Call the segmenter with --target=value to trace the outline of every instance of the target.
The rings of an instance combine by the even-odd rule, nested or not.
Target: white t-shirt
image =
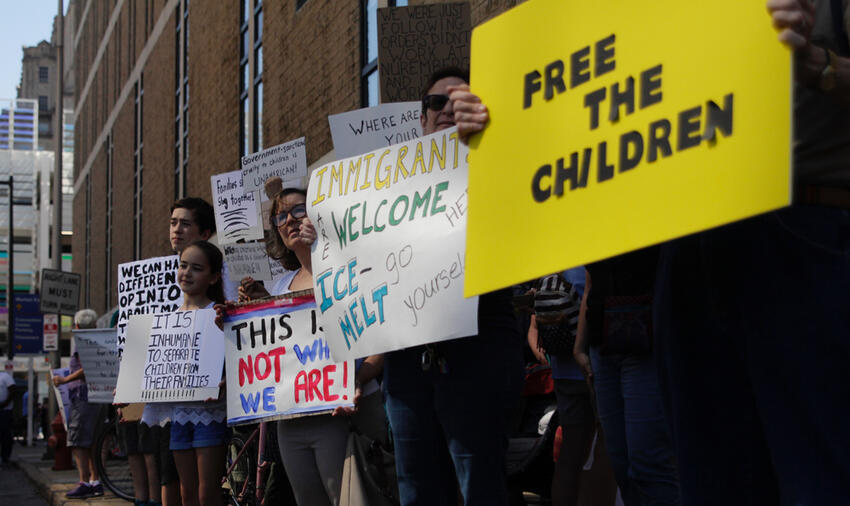
[[[0,403],[4,402],[8,399],[9,393],[9,387],[16,385],[13,377],[4,371],[0,373]],[[8,410],[12,410],[15,403],[11,402],[3,409]]]

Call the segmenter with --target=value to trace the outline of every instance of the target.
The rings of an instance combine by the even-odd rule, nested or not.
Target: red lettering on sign
[[[281,377],[281,372],[280,357],[285,354],[285,347],[279,347],[268,352],[268,355],[274,359],[275,382],[279,382]]]
[[[322,375],[321,371],[317,369],[314,369],[309,372],[309,384],[310,402],[317,396],[321,402],[323,400],[323,396],[318,387],[322,379]]]
[[[323,369],[323,387],[324,399],[328,402],[337,400],[340,396],[336,394],[331,394],[329,391],[334,382],[334,380],[328,376],[330,375],[328,374],[336,372],[336,364],[326,365]]]
[[[246,376],[248,380],[248,384],[253,383],[253,363],[249,354],[246,361],[246,359],[240,357],[238,369],[239,373],[239,383],[240,387],[244,385]]]
[[[305,371],[301,371],[296,375],[295,382],[295,386],[294,390],[295,396],[295,402],[298,403],[300,402],[299,396],[299,392],[303,392],[304,397],[305,401],[307,400],[309,393],[307,381],[307,374]]]
[[[264,380],[269,376],[272,371],[272,367],[271,362],[268,356],[265,352],[262,352],[257,355],[254,368],[256,377],[259,380]],[[261,373],[260,363],[261,359],[265,361],[265,369],[264,373]]]

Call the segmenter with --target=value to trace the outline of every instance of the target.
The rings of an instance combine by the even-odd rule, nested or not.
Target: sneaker
[[[104,494],[103,487],[102,483],[98,483],[94,485],[89,484],[90,490],[90,496],[95,497],[103,496]]]
[[[77,487],[70,491],[66,493],[66,498],[85,498],[90,496],[92,488],[88,483],[81,483]]]

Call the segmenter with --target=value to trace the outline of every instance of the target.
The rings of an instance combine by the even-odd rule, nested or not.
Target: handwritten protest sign
[[[67,420],[71,409],[71,403],[69,393],[69,386],[67,383],[57,386],[52,384],[52,379],[51,384],[54,391],[54,395],[56,399],[61,399],[58,405],[62,420],[67,431],[68,424]],[[70,375],[70,368],[59,368],[51,370],[52,376],[65,377]]]
[[[263,229],[260,219],[259,205],[256,192],[244,192],[241,171],[233,171],[226,173],[211,176],[212,197],[215,208],[215,218],[219,244],[235,243],[239,240],[255,240],[263,237]]]
[[[79,359],[85,372],[89,403],[112,403],[118,376],[119,362],[117,347],[117,331],[114,327],[104,329],[83,329],[73,330],[74,342]]]
[[[346,158],[384,147],[418,138],[422,136],[420,120],[421,102],[412,100],[411,102],[389,103],[328,116],[329,125],[337,158]]]
[[[230,278],[233,282],[238,282],[248,275],[256,280],[272,280],[270,262],[272,261],[267,254],[264,243],[256,242],[227,245],[223,247],[225,259],[228,265]]]
[[[305,138],[301,137],[292,141],[269,148],[262,151],[244,156],[241,160],[241,172],[243,183],[244,192],[263,190],[266,179],[276,176],[281,178],[284,183],[306,176],[307,172],[306,147]]]
[[[790,203],[791,57],[778,41],[762,3],[727,0],[707,3],[666,0],[651,2],[606,1],[599,3],[540,0],[523,4],[477,27],[473,33],[471,82],[490,112],[490,122],[483,134],[471,140],[469,220],[465,290],[469,296],[591,262],[779,208]]]
[[[385,103],[415,100],[421,100],[422,91],[431,74],[438,69],[449,66],[469,68],[470,26],[470,12],[468,3],[450,3],[420,5],[404,7],[390,7],[378,9],[378,60],[381,96],[381,102]]]
[[[325,413],[339,406],[353,406],[354,386],[354,363],[350,361],[334,362],[317,316],[316,304],[311,294],[294,298],[281,298],[257,302],[231,310],[225,319],[224,328],[226,344],[227,388],[227,407],[228,425],[264,420],[287,418],[300,415]]]
[[[40,309],[42,313],[55,313],[73,316],[79,307],[79,298],[81,279],[80,273],[66,272],[46,268],[41,271]]]
[[[309,214],[319,237],[312,254],[315,291],[333,357],[338,360],[361,357],[416,345],[477,334],[477,298],[463,299],[462,289],[465,267],[464,250],[467,204],[467,147],[458,141],[457,131],[453,128],[411,141],[326,165],[312,172],[307,201]]]
[[[127,352],[121,362],[115,398],[115,402],[154,402],[201,401],[218,396],[224,358],[224,344],[221,330],[214,324],[215,312],[211,308],[162,314],[137,315],[130,318],[126,347]]]
[[[123,349],[125,345],[128,321],[131,315],[172,312],[182,305],[183,299],[182,291],[177,283],[177,270],[179,263],[179,256],[158,257],[120,264],[118,268],[118,283],[119,313],[117,321],[119,359],[123,354]]]

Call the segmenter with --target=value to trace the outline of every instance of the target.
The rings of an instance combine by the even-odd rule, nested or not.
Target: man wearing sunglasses
[[[505,451],[508,405],[519,397],[522,378],[522,340],[511,304],[511,291],[506,289],[480,296],[478,311],[478,335],[385,353],[384,378],[387,411],[393,433],[400,498],[403,505],[457,505],[458,485],[466,505],[508,505],[505,478]],[[423,92],[421,122],[424,136],[455,126],[453,106],[448,97],[449,87],[468,83],[468,72],[455,68],[444,68],[433,74]]]

